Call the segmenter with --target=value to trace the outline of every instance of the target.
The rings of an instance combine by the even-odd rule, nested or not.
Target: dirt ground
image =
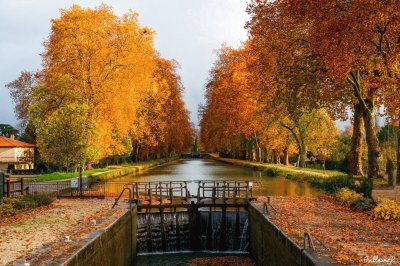
[[[126,211],[120,205],[111,210],[113,201],[96,199],[64,199],[57,200],[49,206],[46,206],[22,213],[0,223],[0,265],[15,264],[12,262],[28,262],[32,265],[41,265],[50,263],[65,258],[71,254],[84,244],[88,236],[97,230],[106,227],[114,221]],[[66,240],[69,236],[70,241]]]
[[[304,232],[309,232],[313,237],[316,250],[319,255],[326,255],[332,258],[341,264],[350,265],[374,265],[377,259],[392,261],[392,264],[379,264],[382,265],[400,265],[400,221],[383,221],[374,219],[371,214],[360,212],[355,212],[346,207],[339,205],[331,196],[296,196],[294,197],[271,197],[270,218],[276,224],[302,248],[303,243],[303,239]],[[261,198],[255,206],[262,208],[266,198]]]

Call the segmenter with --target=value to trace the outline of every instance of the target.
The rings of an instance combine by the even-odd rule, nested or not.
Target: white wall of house
[[[3,162],[13,160],[11,161],[16,161],[16,155],[15,148],[11,147],[1,147],[0,150],[0,163]]]
[[[30,157],[33,159],[34,153],[34,148],[32,147],[1,147],[0,150],[0,170],[8,169],[7,168],[9,163],[10,164],[14,164],[15,168],[16,169],[20,170],[25,169],[33,169],[34,165],[33,160],[28,162],[21,159],[21,158],[25,158]]]

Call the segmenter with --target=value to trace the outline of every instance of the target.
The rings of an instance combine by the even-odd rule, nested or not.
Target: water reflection
[[[254,196],[276,196],[299,195],[314,195],[320,192],[313,188],[307,183],[301,183],[288,180],[282,177],[269,177],[264,175],[259,171],[255,171],[243,167],[225,164],[211,159],[200,159],[198,160],[181,160],[165,165],[151,169],[147,171],[117,178],[115,181],[184,181],[207,180],[251,180],[255,181],[254,188]],[[188,185],[190,193],[195,194],[197,190],[197,184],[193,182]]]

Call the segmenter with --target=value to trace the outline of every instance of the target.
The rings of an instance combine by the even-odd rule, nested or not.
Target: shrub
[[[345,175],[341,176],[336,176],[331,178],[327,178],[313,177],[310,181],[310,183],[314,186],[318,188],[320,188],[329,192],[334,193],[338,191],[342,188],[346,188],[353,189],[355,188],[355,182],[353,178],[349,176]]]
[[[279,174],[279,170],[276,168],[267,168],[265,172],[267,175],[273,177],[278,175]]]
[[[363,194],[365,198],[366,197],[370,198],[372,197],[372,193],[373,185],[372,180],[369,178],[362,178],[359,185],[356,187],[356,191],[359,193]]]
[[[386,200],[381,202],[375,207],[374,212],[374,217],[378,219],[389,220],[400,220],[400,203],[393,200]]]
[[[373,206],[375,203],[372,199],[368,198],[364,198],[352,202],[351,204],[351,208],[352,210],[361,211],[367,211],[371,210]]]
[[[38,207],[38,205],[34,200],[30,199],[24,197],[24,198],[17,202],[13,205],[15,209],[21,209],[34,208]]]
[[[14,209],[12,204],[8,203],[2,203],[4,204],[0,204],[0,217],[8,217],[16,214],[16,210]]]
[[[33,195],[25,195],[13,201],[13,204],[12,204],[15,209],[27,209],[34,208],[52,203],[55,199],[47,194],[35,194]]]
[[[337,199],[346,204],[350,204],[355,201],[363,199],[363,196],[360,194],[348,188],[341,188],[335,195]]]
[[[3,201],[5,204],[9,204],[14,205],[22,199],[22,196],[17,196],[15,197],[5,197],[4,196]]]
[[[293,179],[294,177],[294,175],[290,173],[287,173],[286,176],[287,179]]]
[[[50,204],[51,203],[56,199],[48,194],[35,194],[33,195],[27,195],[23,198],[25,198],[28,200],[32,200],[37,203],[37,206],[41,206]]]

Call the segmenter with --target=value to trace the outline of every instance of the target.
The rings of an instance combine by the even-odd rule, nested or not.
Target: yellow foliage
[[[341,188],[335,195],[337,199],[346,204],[350,204],[355,201],[363,198],[362,194],[360,194],[348,188]]]
[[[400,220],[400,203],[396,201],[392,200],[384,200],[377,205],[374,210],[374,216],[376,219],[391,220]]]

